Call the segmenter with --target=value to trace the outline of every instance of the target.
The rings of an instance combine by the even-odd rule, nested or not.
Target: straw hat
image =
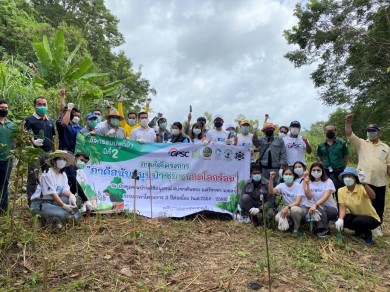
[[[120,119],[118,120],[122,120],[125,118],[121,116],[117,110],[113,109],[112,108],[109,112],[108,117],[116,117]]]
[[[54,152],[49,154],[49,159],[48,159],[44,162],[48,165],[53,167],[54,166],[53,161],[56,158],[64,158],[66,161],[66,167],[70,165],[74,162],[75,158],[73,154],[67,151],[63,150],[57,150]]]

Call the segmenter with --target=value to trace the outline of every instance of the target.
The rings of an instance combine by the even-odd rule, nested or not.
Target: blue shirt
[[[71,121],[69,124],[64,127],[61,124],[62,120],[62,116],[56,121],[56,125],[59,137],[59,149],[62,150],[66,150],[71,152],[74,153],[76,144],[77,133],[82,130],[82,127],[78,125],[72,125]]]

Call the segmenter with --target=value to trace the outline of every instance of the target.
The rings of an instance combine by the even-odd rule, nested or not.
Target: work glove
[[[227,139],[226,142],[227,145],[231,145],[233,143],[233,139]]]
[[[289,224],[287,218],[284,218],[280,217],[279,219],[278,228],[279,230],[284,231],[289,229]]]
[[[362,172],[364,171],[359,169],[358,174],[358,178],[360,183],[365,183],[366,176],[364,172]]]
[[[108,100],[104,100],[104,104],[106,108],[111,108],[111,106]]]
[[[139,144],[144,144],[145,142],[146,141],[142,138],[138,139],[137,138],[137,142],[141,143]]]
[[[313,215],[313,218],[315,222],[317,222],[321,220],[321,213],[317,210],[316,209]]]
[[[146,99],[146,105],[149,106],[151,101],[153,100],[149,97]]]
[[[37,147],[39,147],[43,146],[43,139],[34,139],[36,140],[32,140],[33,145]]]
[[[253,155],[255,151],[255,147],[250,147],[249,149],[252,155]]]
[[[67,105],[67,109],[70,110],[72,110],[74,107],[74,103],[68,103]]]
[[[254,207],[250,209],[249,212],[252,216],[253,214],[253,216],[258,214],[259,212],[260,214],[260,209],[258,208],[254,208]]]
[[[77,202],[76,197],[74,194],[71,194],[69,197],[69,204],[75,206],[77,206]]]
[[[120,94],[118,96],[118,102],[123,102],[124,100],[123,96]]]
[[[209,144],[210,143],[206,140],[203,140],[202,143],[203,146],[205,146]]]
[[[339,232],[340,231],[343,229],[344,221],[343,219],[338,219],[335,223],[336,228]]]
[[[90,211],[94,209],[94,208],[91,202],[90,201],[86,201],[85,200],[84,205],[87,211]]]
[[[62,208],[71,213],[72,212],[74,211],[74,206],[68,204],[64,204]]]
[[[155,133],[159,133],[160,129],[159,126],[155,125],[157,126],[154,126],[154,129]]]
[[[107,133],[106,135],[109,136],[111,136],[115,134],[115,129],[110,129]]]

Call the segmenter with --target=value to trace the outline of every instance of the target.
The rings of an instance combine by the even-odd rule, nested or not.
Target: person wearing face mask
[[[253,144],[253,140],[254,134],[250,133],[250,129],[251,125],[250,121],[246,119],[245,119],[240,122],[240,126],[241,132],[235,136],[235,140],[234,145],[239,146],[244,146],[249,147],[249,148],[251,152],[251,161],[254,162],[254,152],[258,151],[257,150],[254,146]],[[257,129],[253,130],[256,131]]]
[[[204,134],[202,130],[202,125],[198,123],[194,123],[192,126],[191,131],[189,135],[189,137],[192,143],[197,144],[202,144],[205,139]]]
[[[206,139],[209,143],[216,144],[227,144],[231,145],[233,143],[233,139],[228,139],[229,133],[223,130],[223,122],[224,124],[223,116],[220,114],[216,114],[214,117],[214,125],[215,129],[214,129],[207,131],[206,135]]]
[[[355,231],[354,236],[360,238],[362,237],[366,244],[370,246],[373,242],[372,235],[372,230],[374,230],[380,226],[380,218],[375,209],[372,203],[376,196],[374,191],[368,184],[364,182],[365,177],[354,168],[352,167],[346,167],[343,172],[339,175],[339,179],[344,182],[345,186],[339,189],[339,218],[335,223],[337,230],[341,231],[344,227]]]
[[[76,153],[74,163],[64,168],[66,174],[68,179],[68,181],[70,188],[71,193],[72,193],[79,196],[82,202],[88,211],[91,211],[93,208],[92,204],[88,199],[79,183],[77,178],[79,172],[82,172],[86,165],[89,161],[89,157],[87,154],[83,153]]]
[[[124,119],[120,121],[120,127],[122,127],[123,128],[125,132],[126,138],[130,138],[131,137],[131,133],[132,131],[140,126],[139,122],[137,118],[137,113],[136,113],[132,111],[127,114],[127,120]],[[118,95],[118,111],[120,115],[120,116],[124,117],[123,103],[124,99],[122,95]],[[151,98],[147,98],[146,100],[146,104],[144,110],[144,112],[149,113],[150,107]]]
[[[349,151],[345,141],[341,139],[336,137],[336,127],[333,125],[327,125],[325,128],[325,134],[326,140],[318,145],[317,151],[317,155],[320,159],[324,166],[327,175],[333,182],[335,186],[336,190],[336,201],[337,199],[337,190],[345,185],[337,179],[339,175],[344,169],[347,166],[349,157]]]
[[[305,157],[305,152],[309,154],[313,151],[310,145],[306,136],[299,136],[299,134],[301,127],[300,123],[297,121],[291,121],[289,131],[290,134],[283,138],[285,144],[287,156],[287,164],[291,167],[295,161],[301,161],[306,164]]]
[[[274,185],[276,185],[283,170],[287,164],[287,157],[285,145],[282,138],[274,136],[274,132],[276,128],[275,124],[265,122],[261,131],[265,134],[261,137],[253,136],[253,143],[256,148],[259,149],[259,158],[256,163],[262,167],[263,171],[263,176],[268,179],[270,179],[270,172],[274,171],[278,174],[273,178],[274,180]]]
[[[102,113],[100,109],[94,109],[92,112],[93,114],[97,116],[97,123],[100,124],[98,123],[102,122]]]
[[[130,139],[138,142],[142,144],[146,142],[157,142],[156,138],[159,134],[160,133],[156,133],[154,129],[149,127],[148,113],[144,112],[140,112],[138,115],[139,123],[140,121],[140,126],[132,131]]]
[[[28,203],[30,206],[30,197],[34,194],[37,187],[37,181],[39,170],[46,171],[48,167],[45,161],[50,153],[55,149],[54,141],[55,129],[53,121],[48,116],[48,104],[45,97],[40,96],[40,97],[35,98],[33,102],[35,110],[34,114],[25,118],[24,125],[25,130],[32,134],[32,145],[36,148],[42,149],[44,153],[39,155],[38,159],[28,165],[27,188]]]
[[[279,207],[279,212],[275,215],[275,219],[278,223],[281,218],[286,218],[289,222],[290,230],[292,226],[292,236],[296,237],[300,236],[302,232],[300,227],[303,219],[304,219],[307,212],[308,208],[302,204],[304,198],[306,198],[303,187],[300,183],[294,182],[294,178],[296,178],[296,176],[291,168],[285,168],[282,173],[282,182],[275,187],[274,186],[273,181],[277,174],[274,170],[270,174],[269,187],[269,191],[271,195],[281,194],[284,204],[282,207]]]
[[[168,126],[166,118],[162,117],[160,117],[157,121],[157,125],[154,129],[156,133],[156,141],[159,143],[168,143],[171,137],[171,133],[167,130],[167,126]]]
[[[0,215],[6,214],[8,207],[8,191],[9,179],[11,174],[13,163],[12,159],[9,157],[10,151],[14,149],[15,144],[15,140],[13,136],[14,131],[17,129],[16,125],[7,118],[8,114],[8,103],[5,99],[0,99],[0,145],[3,145],[0,148]]]
[[[254,163],[251,167],[251,178],[245,182],[241,190],[240,208],[241,208],[240,214],[242,218],[244,223],[248,223],[252,222],[256,226],[263,224],[262,212],[265,210],[267,211],[266,218],[269,219],[276,215],[272,207],[273,201],[273,197],[269,195],[268,188],[269,183],[267,179],[262,176],[262,170],[260,166]],[[264,208],[262,205],[261,195],[263,195],[264,201]]]
[[[53,225],[57,229],[61,229],[64,221],[72,217],[77,220],[81,217],[76,204],[76,197],[70,190],[67,176],[64,170],[64,168],[70,165],[74,162],[74,156],[69,152],[61,150],[57,150],[49,155],[49,159],[45,163],[50,167],[47,172],[43,173],[39,181],[39,184],[35,192],[31,198],[31,208],[35,216],[36,214],[40,215],[41,221],[36,221],[42,223],[42,220]]]
[[[96,135],[122,139],[126,138],[124,129],[118,125],[120,124],[120,121],[124,119],[115,109],[111,109],[107,117],[106,121],[99,123],[96,127]]]
[[[189,139],[182,134],[182,124],[179,122],[175,122],[172,124],[171,131],[171,139],[168,141],[171,143],[189,143]]]
[[[375,193],[375,198],[372,202],[373,206],[380,218],[380,221],[383,222],[383,217],[385,204],[386,186],[388,181],[388,177],[390,177],[390,147],[379,139],[380,130],[377,124],[370,124],[366,126],[367,139],[361,139],[354,134],[352,130],[352,122],[354,115],[350,114],[346,116],[345,129],[346,136],[351,144],[356,150],[358,154],[358,164],[357,168],[363,172],[365,176],[365,181]],[[383,234],[380,226],[374,230],[374,236],[383,236]]]
[[[294,180],[295,182],[302,183],[304,179],[304,178],[308,176],[308,172],[306,170],[306,165],[303,163],[299,161],[297,161],[293,164],[293,168],[292,166],[294,172],[297,176]]]
[[[316,224],[317,229],[316,236],[322,238],[327,237],[330,233],[328,226],[329,221],[334,221],[337,219],[338,211],[336,201],[333,199],[332,194],[336,190],[332,180],[328,178],[322,163],[314,163],[310,166],[309,176],[305,178],[302,184],[307,198],[303,203],[304,206],[309,207],[309,215],[314,216],[316,210],[320,213],[321,217],[319,221]]]
[[[288,127],[286,126],[283,126],[279,127],[279,137],[282,138],[286,137],[289,131]]]
[[[98,116],[92,113],[90,113],[86,115],[85,123],[85,127],[79,132],[85,136],[90,135],[96,135],[96,129],[95,129],[98,123],[97,118],[98,120]]]

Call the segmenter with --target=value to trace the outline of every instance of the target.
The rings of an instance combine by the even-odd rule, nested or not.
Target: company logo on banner
[[[135,141],[96,136],[85,137],[79,134],[77,138],[76,152],[86,152],[90,157],[90,162],[84,170],[79,171],[79,181],[91,202],[100,210],[134,210],[134,197],[136,201],[136,211],[142,215],[149,217],[165,216],[170,217],[180,217],[206,210],[218,212],[232,213],[236,211],[238,200],[237,190],[241,187],[244,181],[249,178],[250,158],[250,152],[248,147],[239,147],[228,145],[209,145],[205,147],[200,144],[139,143]],[[139,180],[135,181],[132,177],[135,169],[138,173]]]

